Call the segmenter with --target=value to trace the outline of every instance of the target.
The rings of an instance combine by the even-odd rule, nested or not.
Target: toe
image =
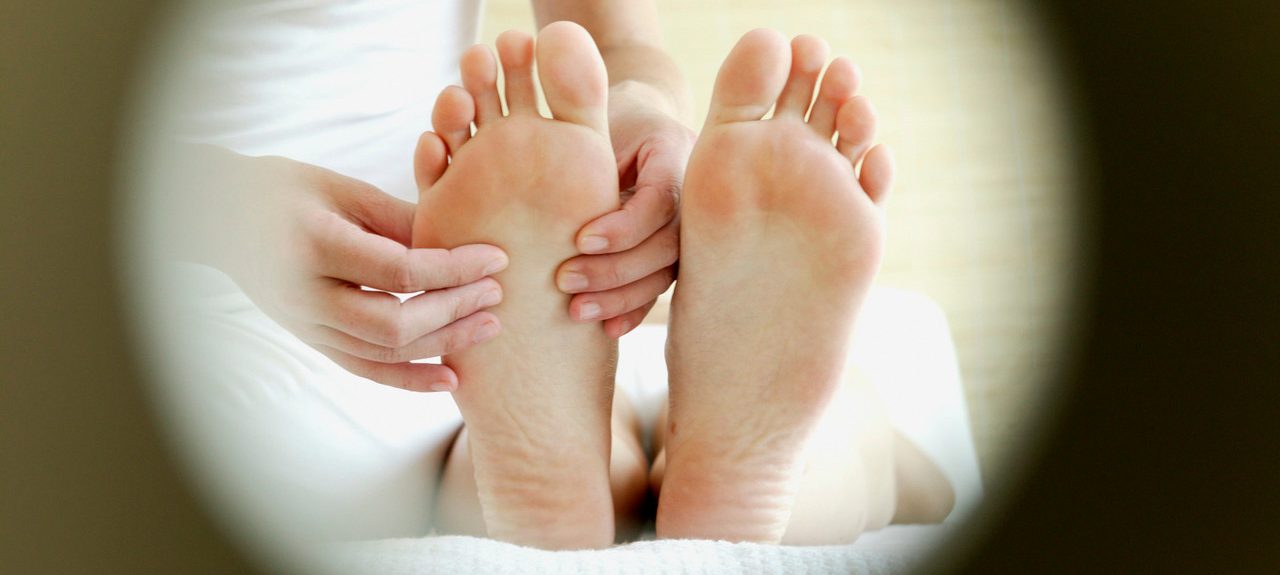
[[[438,135],[432,132],[425,132],[420,136],[415,150],[414,161],[414,170],[416,183],[420,192],[428,189],[442,176],[447,166],[447,151],[445,143]]]
[[[532,68],[534,45],[533,38],[526,33],[510,30],[501,34],[497,39],[496,44],[503,71],[507,109],[510,114],[537,114],[536,95],[532,75]]]
[[[497,76],[497,66],[493,54],[487,46],[477,45],[470,48],[463,54],[460,65],[463,85],[475,102],[477,125],[502,117],[501,104],[496,84]]]
[[[470,94],[462,88],[457,86],[449,86],[444,89],[438,97],[432,115],[432,123],[435,133],[439,135],[447,146],[450,155],[456,154],[471,136],[471,124],[475,119],[476,107],[475,102]]]
[[[835,132],[837,112],[843,104],[856,94],[860,81],[860,72],[854,64],[845,58],[837,58],[828,67],[824,75],[817,99],[813,103],[808,120],[809,124],[818,134],[827,139],[831,138]]]
[[[844,103],[837,112],[836,125],[838,133],[837,148],[852,164],[856,165],[873,141],[876,129],[876,114],[868,99],[863,96],[855,96]]]
[[[881,144],[873,147],[867,152],[860,168],[859,181],[864,190],[873,202],[882,206],[892,188],[896,170],[892,153],[887,145]]]
[[[775,30],[757,29],[746,34],[735,46],[721,67],[716,79],[711,106],[707,119],[707,125],[743,121],[758,120],[764,116],[776,101],[786,81],[790,64],[790,50],[785,38]]]
[[[539,33],[536,46],[536,57],[539,77],[548,107],[555,119],[587,126],[607,135],[607,73],[601,56],[588,32],[578,24],[562,21],[549,24]]]
[[[828,46],[822,39],[807,35],[796,36],[791,45],[791,61],[790,74],[781,95],[778,99],[774,117],[804,118],[809,109],[818,77],[829,52]]]

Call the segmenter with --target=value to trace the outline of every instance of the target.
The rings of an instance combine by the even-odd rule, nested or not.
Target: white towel
[[[904,573],[924,558],[957,528],[949,525],[896,526],[863,535],[855,544],[837,546],[801,547],[699,540],[644,541],[598,550],[570,551],[544,551],[481,538],[455,536],[384,540],[344,544],[321,552],[327,569],[343,574],[416,575],[475,573],[494,574],[640,574],[837,573],[879,574]]]

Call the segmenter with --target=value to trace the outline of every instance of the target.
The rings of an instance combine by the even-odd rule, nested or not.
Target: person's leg
[[[503,333],[495,339],[444,358],[458,374],[460,384],[454,396],[466,422],[465,435],[455,448],[457,469],[446,472],[446,480],[463,473],[474,478],[476,501],[483,524],[488,535],[497,539],[546,548],[602,547],[614,541],[614,518],[609,470],[611,455],[611,407],[616,346],[598,323],[573,323],[567,312],[569,298],[552,283],[556,266],[577,253],[572,238],[585,223],[619,206],[618,182],[605,114],[607,87],[603,62],[587,31],[572,23],[555,23],[541,31],[536,47],[529,36],[509,31],[498,39],[509,115],[503,115],[492,52],[477,46],[465,53],[461,66],[464,89],[450,88],[440,95],[433,121],[436,133],[423,134],[415,160],[421,195],[418,211],[432,216],[415,220],[414,247],[450,247],[471,243],[489,243],[504,248],[510,257],[510,267],[495,276],[504,290],[504,301],[490,310],[501,320]],[[533,62],[536,57],[541,85],[554,120],[541,117],[536,108]]]
[[[887,522],[893,513],[892,435],[863,416],[857,426],[834,414],[833,405],[867,407],[856,388],[841,389],[847,346],[857,312],[879,265],[884,237],[883,202],[892,183],[892,161],[886,148],[871,145],[875,118],[865,98],[855,97],[857,71],[845,60],[835,61],[806,121],[818,74],[826,57],[826,45],[814,38],[798,37],[791,47],[776,33],[754,30],[740,41],[721,68],[707,121],[691,159],[685,181],[682,214],[681,276],[673,299],[668,347],[670,401],[657,521],[657,536],[776,542],[808,538],[814,518],[849,517],[840,529],[851,539],[866,525]],[[861,490],[838,484],[849,477],[861,483]],[[772,119],[760,120],[776,104]]]

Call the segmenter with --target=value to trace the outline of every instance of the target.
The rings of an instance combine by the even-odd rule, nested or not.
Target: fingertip
[[[500,247],[489,244],[470,244],[455,248],[451,251],[457,256],[475,261],[484,261],[482,276],[487,276],[497,273],[507,268],[509,264],[509,257]]]
[[[451,392],[457,389],[459,382],[457,375],[450,367],[442,364],[434,364],[431,376],[431,381],[428,385],[428,390],[438,392],[442,391]]]

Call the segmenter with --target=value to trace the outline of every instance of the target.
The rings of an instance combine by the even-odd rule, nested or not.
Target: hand
[[[265,313],[307,343],[352,373],[383,384],[418,391],[450,391],[457,388],[457,375],[444,365],[408,363],[412,360],[444,355],[495,337],[501,329],[496,316],[482,310],[502,301],[500,284],[488,277],[506,267],[508,258],[497,246],[471,245],[450,249],[409,249],[414,205],[390,196],[368,184],[330,171],[282,158],[248,158],[228,153],[220,169],[212,169],[225,198],[209,206],[210,229],[204,231],[208,262],[228,273]],[[404,293],[423,292],[404,301],[388,292]]]
[[[696,135],[635,85],[623,83],[610,89],[610,131],[623,190],[622,207],[585,225],[576,236],[576,245],[582,254],[567,261],[557,271],[557,284],[562,291],[573,294],[569,310],[572,318],[579,321],[604,321],[605,332],[614,337],[620,337],[638,325],[675,279],[679,245],[678,203],[685,169]]]

